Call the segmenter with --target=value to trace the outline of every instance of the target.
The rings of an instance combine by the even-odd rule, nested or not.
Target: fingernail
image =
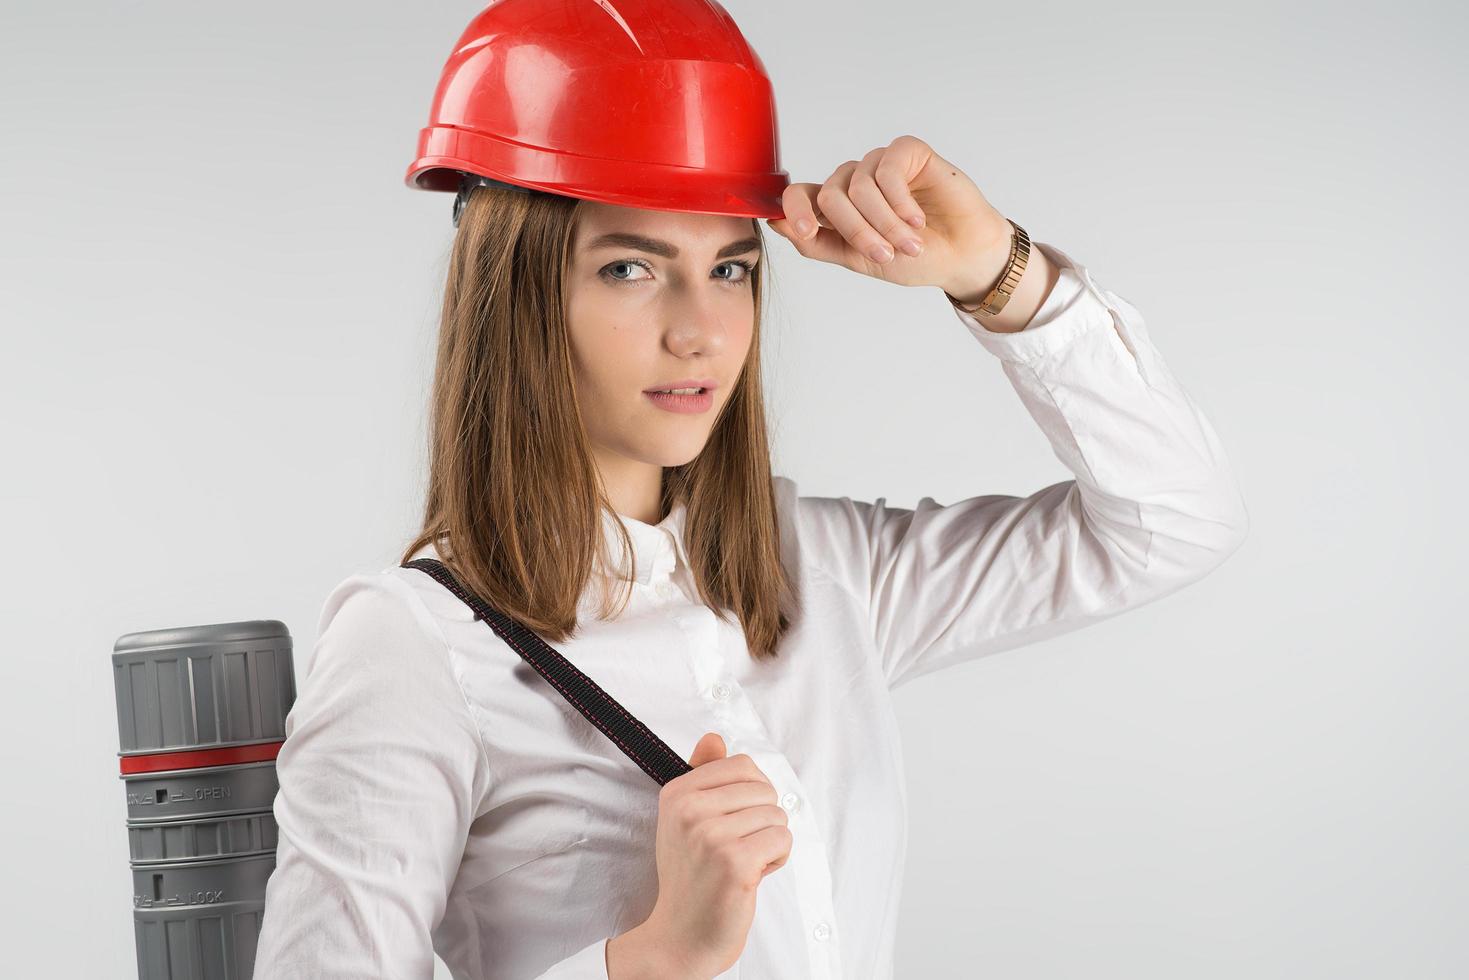
[[[874,245],[869,250],[869,256],[879,262],[885,262],[891,259],[893,253],[886,245]]]
[[[922,250],[921,243],[916,240],[910,239],[902,242],[900,246],[907,255],[914,256],[919,255]]]
[[[906,219],[914,228],[922,228],[924,224],[924,218],[920,215],[914,215],[909,217]]]
[[[796,221],[796,228],[798,233],[803,237],[809,234],[812,229],[812,223],[809,219],[801,218]]]

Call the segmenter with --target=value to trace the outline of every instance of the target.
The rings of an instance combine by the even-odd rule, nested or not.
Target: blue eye
[[[616,283],[630,283],[644,281],[640,279],[632,279],[611,275],[609,271],[619,266],[637,266],[651,271],[651,265],[644,260],[629,258],[611,263],[600,270],[598,275],[605,280]],[[717,277],[730,284],[737,286],[750,284],[752,275],[753,263],[743,260],[731,260],[719,264],[723,266],[738,266],[744,270],[744,274],[738,278]]]
[[[722,264],[726,265],[737,266],[744,270],[744,274],[738,280],[725,280],[740,284],[749,284],[752,276],[752,272],[753,264],[744,260],[732,260]]]
[[[599,276],[607,280],[615,282],[626,282],[637,281],[610,275],[608,270],[612,269],[619,266],[640,266],[644,268],[650,268],[647,263],[639,260],[629,259],[616,261],[610,264],[599,271]]]

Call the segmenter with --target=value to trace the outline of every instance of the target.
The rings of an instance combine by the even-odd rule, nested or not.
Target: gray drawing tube
[[[120,777],[125,783],[138,975],[141,980],[248,980],[252,974],[268,879],[275,866],[276,828],[272,808],[278,785],[274,761],[285,736],[283,723],[296,697],[291,642],[286,625],[273,619],[135,632],[119,637],[112,654],[120,745]]]

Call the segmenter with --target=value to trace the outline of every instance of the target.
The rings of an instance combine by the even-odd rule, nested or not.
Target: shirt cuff
[[[1107,300],[1084,266],[1053,245],[1036,241],[1032,247],[1039,248],[1059,271],[1058,280],[1029,323],[1021,331],[1003,332],[989,330],[977,317],[951,305],[954,312],[985,348],[1003,360],[1026,363],[1048,356],[1081,335],[1102,325],[1112,325],[1112,317]]]

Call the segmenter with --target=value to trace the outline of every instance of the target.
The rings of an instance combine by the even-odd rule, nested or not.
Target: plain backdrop
[[[1469,974],[1466,824],[1464,421],[1465,11],[1451,4],[728,2],[776,84],[783,164],[795,181],[823,182],[839,164],[911,132],[966,171],[998,207],[1142,310],[1156,345],[1217,429],[1240,475],[1252,523],[1249,539],[1218,571],[1184,591],[1079,632],[928,675],[899,691],[913,818],[896,965],[898,977],[1447,978]],[[134,976],[131,887],[109,654],[118,635],[146,629],[273,617],[291,627],[301,674],[324,596],[346,575],[391,564],[418,520],[424,476],[424,410],[449,242],[451,195],[407,190],[403,183],[444,57],[480,4],[471,2],[7,3],[0,10],[0,500],[4,510],[3,723],[6,975],[108,978]],[[772,251],[765,342],[776,468],[810,494],[949,502],[980,493],[1027,494],[1068,476],[999,369],[933,288],[900,288],[805,258],[767,228]]]

